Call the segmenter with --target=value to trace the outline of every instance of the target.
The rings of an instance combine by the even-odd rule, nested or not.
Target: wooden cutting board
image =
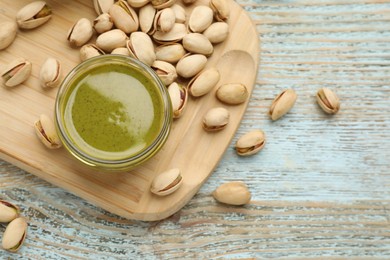
[[[17,57],[22,57],[31,61],[33,65],[32,76],[22,85],[12,88],[0,87],[0,157],[37,176],[111,212],[126,218],[151,221],[166,218],[182,208],[194,195],[214,170],[224,153],[236,131],[245,112],[249,100],[244,104],[237,106],[228,106],[221,103],[215,98],[214,92],[200,98],[190,98],[188,105],[182,117],[174,121],[169,139],[161,151],[149,161],[129,172],[117,173],[108,173],[98,172],[81,164],[63,149],[53,150],[45,149],[36,136],[32,125],[42,112],[53,117],[54,105],[57,89],[41,89],[38,79],[40,67],[48,56],[53,56],[62,62],[64,76],[79,62],[79,51],[69,47],[66,41],[67,31],[76,20],[83,17],[93,20],[96,16],[91,1],[46,1],[53,9],[53,18],[46,24],[31,31],[19,31],[16,39],[12,45],[5,50],[0,51],[0,70],[10,61]],[[221,79],[218,85],[225,83],[240,82],[245,84],[252,93],[257,71],[259,47],[256,29],[249,17],[239,5],[232,1],[228,0],[231,10],[229,21],[230,33],[226,41],[216,46],[207,66],[217,66],[221,74]],[[165,197],[157,197],[149,192],[150,185],[154,177],[164,170],[175,167],[181,168],[183,177],[183,185],[177,192]],[[203,116],[211,107],[224,106],[230,111],[230,121],[226,129],[213,133],[204,132],[201,125]],[[32,1],[3,0],[0,4],[0,20],[14,20],[17,10]],[[209,1],[199,0],[195,5],[205,5]],[[193,7],[186,7],[188,14]]]

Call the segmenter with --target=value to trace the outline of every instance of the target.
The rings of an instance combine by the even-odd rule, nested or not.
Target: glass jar
[[[102,55],[86,60],[74,68],[64,79],[59,89],[55,104],[55,122],[58,134],[64,146],[72,155],[85,164],[100,170],[126,171],[148,160],[159,151],[168,138],[172,121],[172,107],[167,89],[155,72],[151,68],[139,61],[123,55]]]

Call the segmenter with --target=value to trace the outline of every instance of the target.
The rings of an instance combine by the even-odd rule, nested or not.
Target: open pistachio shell
[[[202,71],[191,79],[191,80],[188,84],[188,91],[191,95],[195,97],[199,97],[204,95],[210,92],[217,84],[220,79],[220,74],[218,70],[214,67]]]
[[[60,83],[61,77],[61,65],[59,61],[54,58],[50,57],[46,59],[46,60],[43,64],[40,70],[40,74],[39,77],[41,84],[42,88],[51,87],[55,87]]]
[[[91,22],[86,18],[81,18],[71,27],[68,33],[67,39],[72,47],[79,47],[83,45],[88,42],[91,38],[93,34],[93,28]]]
[[[162,173],[155,177],[151,185],[151,192],[159,196],[165,196],[171,194],[177,190],[182,185],[183,181],[180,171],[181,170],[177,168],[173,168]]]
[[[188,22],[188,27],[189,31],[194,32],[198,32],[200,33],[207,29],[212,23],[213,19],[213,11],[210,7],[201,5],[196,7],[195,7],[191,13]]]
[[[166,44],[158,46],[155,51],[156,51],[156,59],[164,61],[171,63],[175,63],[179,61],[186,53],[186,52],[183,46],[179,43],[168,43],[170,44]]]
[[[93,28],[94,28],[96,32],[100,34],[105,32],[111,30],[113,26],[113,22],[111,17],[108,13],[104,13],[100,15],[93,21]]]
[[[38,137],[47,148],[52,149],[56,149],[61,148],[62,144],[57,134],[54,124],[51,119],[47,116],[43,114],[42,114],[39,119],[34,124],[35,131]]]
[[[227,23],[223,22],[214,22],[216,23],[212,23],[203,33],[203,35],[207,37],[212,44],[216,44],[225,41],[229,34],[229,27]]]
[[[224,84],[219,87],[216,92],[216,97],[221,101],[227,104],[232,105],[237,105],[243,103],[248,99],[249,93],[245,85],[240,83],[227,83],[229,84]]]
[[[20,210],[17,206],[9,202],[2,200],[0,200],[0,223],[10,222],[19,216]]]
[[[340,101],[338,97],[333,91],[328,88],[322,88],[318,90],[316,97],[318,103],[323,110],[325,112],[329,114],[335,114],[339,111],[340,107]]]
[[[185,108],[187,101],[188,97],[188,93],[186,88],[179,84],[175,82],[174,82],[168,86],[168,92],[170,96],[173,112],[173,117],[175,118],[179,118],[182,114]]]
[[[28,225],[24,217],[18,217],[10,222],[6,228],[3,235],[2,241],[2,245],[3,249],[13,252],[15,252],[19,250],[19,249],[22,245],[26,237]]]
[[[230,9],[227,1],[225,0],[210,0],[209,4],[211,8],[214,12],[214,16],[217,21],[223,21],[227,20],[230,14]]]
[[[123,47],[125,47],[128,39],[127,35],[121,30],[119,29],[114,29],[103,33],[97,37],[96,41],[96,45],[101,49],[104,51],[109,53],[116,48]]]
[[[3,81],[3,84],[8,87],[13,87],[18,85],[22,83],[30,77],[32,66],[31,62],[28,61],[22,58],[17,58],[17,59],[6,65],[5,70],[1,73],[1,77]]]
[[[0,50],[7,48],[14,40],[16,36],[17,32],[17,26],[15,22],[5,21],[4,22],[0,22],[0,29],[1,27],[0,34]]]
[[[153,35],[153,39],[160,44],[177,42],[181,41],[186,34],[187,34],[187,30],[185,25],[180,23],[175,23],[171,30],[168,32],[156,31]]]
[[[173,27],[175,23],[175,14],[172,8],[165,8],[163,9],[158,11],[155,16],[154,22],[154,26],[155,30],[163,32],[169,32]]]
[[[183,77],[184,78],[190,78],[196,75],[197,74],[206,66],[207,60],[206,56],[205,56],[201,54],[186,54],[186,55],[182,57],[179,61],[176,66],[177,74]]]
[[[288,112],[294,105],[297,98],[297,96],[294,90],[292,89],[288,89],[283,91],[277,96],[276,96],[271,105],[269,112],[269,114],[272,120],[276,120],[280,118]]]
[[[109,13],[112,18],[115,27],[121,30],[126,34],[137,31],[139,26],[139,21],[138,16],[134,9],[127,4],[124,0],[120,0],[113,5],[112,5],[109,11]]]
[[[154,49],[153,43],[149,35],[143,32],[135,32],[131,33],[130,38],[127,42],[126,46],[131,56],[150,66],[151,66],[156,59],[156,55]]]
[[[219,186],[212,194],[215,199],[220,202],[223,203],[231,205],[237,205],[235,206],[243,205],[249,203],[251,198],[251,194],[246,184],[240,181],[235,181],[231,182],[225,183]]]
[[[163,61],[155,60],[151,67],[156,73],[159,77],[163,83],[164,85],[168,86],[174,82],[177,78],[178,75],[177,74],[175,67],[171,64],[167,62]]]
[[[229,114],[228,110],[222,107],[218,107],[210,109],[203,118],[203,126],[204,130],[212,132],[215,131],[219,131],[225,128],[227,125],[229,121]]]
[[[108,13],[109,10],[114,3],[114,0],[93,0],[94,8],[97,14],[100,15],[104,13]]]
[[[92,44],[85,44],[87,45],[83,45],[80,49],[80,60],[83,61],[96,56],[103,55],[106,53],[97,46],[98,45]]]
[[[152,35],[154,32],[155,31],[154,26],[154,20],[156,13],[156,9],[150,4],[148,4],[139,9],[139,24],[142,32],[144,32],[150,35]]]
[[[261,150],[264,146],[266,141],[264,132],[260,130],[254,130],[245,134],[238,139],[235,146],[237,154],[241,156],[249,156],[255,154]]]
[[[16,20],[19,27],[19,28],[24,29],[32,29],[37,27],[45,23],[50,19],[52,15],[51,8],[47,5],[45,1],[34,1],[20,9],[16,15]]]

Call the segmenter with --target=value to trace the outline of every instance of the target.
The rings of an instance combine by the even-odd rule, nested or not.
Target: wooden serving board
[[[214,92],[200,98],[190,98],[188,105],[182,117],[174,121],[169,139],[161,151],[149,161],[129,172],[117,173],[104,173],[85,167],[63,149],[49,150],[42,145],[36,136],[32,125],[41,113],[53,116],[54,106],[57,89],[42,89],[39,84],[38,76],[41,65],[47,57],[52,56],[61,61],[64,76],[79,62],[79,51],[69,47],[66,38],[67,31],[76,20],[83,17],[93,20],[96,16],[91,1],[70,1],[50,0],[46,2],[53,8],[53,18],[46,24],[31,31],[19,31],[16,39],[10,47],[0,52],[0,69],[16,57],[23,57],[31,61],[33,65],[32,76],[22,85],[12,88],[0,87],[0,157],[41,178],[122,217],[149,221],[166,218],[182,208],[193,196],[214,170],[224,153],[237,129],[244,114],[249,100],[244,104],[237,106],[228,106],[221,103],[215,98]],[[252,92],[257,72],[259,45],[255,27],[245,11],[235,2],[228,0],[232,12],[229,19],[230,33],[226,41],[216,46],[207,66],[217,66],[221,74],[221,79],[218,85],[231,82],[242,82]],[[149,188],[154,177],[164,170],[175,167],[181,168],[183,177],[183,185],[177,192],[165,197],[158,197],[150,193]],[[230,121],[226,129],[213,133],[204,132],[201,125],[203,116],[211,107],[224,106],[230,111]],[[0,4],[0,20],[13,20],[18,10],[30,1],[3,0]],[[196,5],[207,4],[207,0],[199,0]],[[194,6],[187,7],[188,14]]]

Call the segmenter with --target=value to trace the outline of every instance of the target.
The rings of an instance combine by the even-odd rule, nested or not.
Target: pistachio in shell
[[[206,56],[201,54],[186,54],[179,60],[176,66],[177,74],[184,78],[190,78],[194,76],[200,72],[206,66],[207,60]]]
[[[98,34],[100,34],[105,32],[111,30],[113,26],[113,22],[111,17],[108,13],[104,13],[100,15],[93,21],[93,27]]]
[[[213,44],[217,44],[222,42],[226,40],[229,34],[229,27],[227,23],[223,22],[214,22],[216,23],[212,23],[203,33],[203,35],[207,37],[209,41]]]
[[[226,104],[233,105],[237,105],[243,103],[248,99],[249,93],[245,85],[240,83],[228,83],[222,85],[217,89],[216,93],[216,97],[221,101]]]
[[[34,124],[35,131],[38,137],[45,146],[50,149],[57,149],[61,147],[62,145],[61,141],[57,134],[54,124],[50,118],[46,115],[42,114],[39,119]]]
[[[140,8],[148,4],[149,2],[150,4],[150,0],[127,0],[127,2],[131,7],[136,8]]]
[[[32,29],[40,26],[47,22],[52,16],[51,8],[49,7],[45,1],[35,1],[26,5],[17,12],[16,16],[16,20],[19,27],[19,28],[24,29]]]
[[[188,28],[190,32],[196,32],[200,33],[207,29],[212,23],[213,21],[213,11],[210,7],[202,5],[201,5],[194,8],[191,13],[188,22]]]
[[[154,25],[154,19],[157,11],[150,3],[146,5],[139,9],[139,24],[141,31],[151,35],[155,32]]]
[[[169,32],[173,27],[175,23],[175,14],[172,8],[165,8],[163,9],[158,11],[155,16],[154,21],[154,26],[155,30],[160,31],[164,33]]]
[[[1,77],[3,81],[3,84],[8,87],[13,87],[18,85],[22,83],[29,78],[30,74],[31,74],[32,66],[31,62],[28,61],[22,58],[18,58],[6,65],[5,70],[1,73]]]
[[[104,13],[108,13],[109,10],[114,3],[114,0],[93,0],[93,2],[94,8],[97,14],[100,15]]]
[[[328,114],[335,114],[339,111],[340,107],[340,101],[337,95],[331,89],[327,88],[322,88],[320,89],[319,89],[316,96],[317,102],[324,112]]]
[[[186,53],[186,52],[183,46],[179,43],[170,43],[168,44],[161,45],[157,47],[156,46],[155,52],[156,50],[156,59],[168,62],[173,64],[174,63],[178,62]]]
[[[129,33],[137,31],[139,27],[139,21],[138,16],[134,9],[128,5],[126,1],[122,0],[120,0],[113,5],[112,5],[109,11],[109,13],[112,18],[114,24],[116,28],[122,30],[124,33],[129,34]]]
[[[297,97],[296,92],[292,89],[288,89],[283,91],[278,95],[276,96],[271,105],[269,112],[269,114],[272,120],[277,120],[287,113],[294,105],[296,101]]]
[[[185,23],[186,21],[186,14],[185,10],[182,6],[178,4],[175,4],[171,6],[171,7],[175,14],[175,22],[178,23]]]
[[[91,38],[93,34],[93,27],[90,21],[86,18],[81,18],[72,26],[68,32],[68,34],[67,39],[71,46],[72,47],[79,47],[83,45],[88,42]]]
[[[218,201],[225,204],[238,206],[246,204],[250,202],[251,198],[251,194],[246,184],[240,181],[231,181],[233,182],[228,182],[221,185],[212,193],[213,197]]]
[[[96,46],[97,46],[105,52],[109,53],[116,48],[123,47],[125,47],[128,39],[127,35],[121,30],[119,29],[114,29],[109,31],[108,31],[99,35],[96,40]]]
[[[96,56],[103,55],[106,53],[96,45],[94,44],[85,44],[87,45],[83,45],[80,49],[80,60],[83,61]]]
[[[187,30],[185,25],[181,23],[175,23],[170,31],[168,32],[157,31],[153,34],[153,38],[157,43],[162,44],[177,42],[181,41],[186,34],[187,34]]]
[[[188,96],[188,94],[187,89],[180,84],[174,82],[168,86],[168,92],[170,96],[173,112],[173,118],[179,118],[182,114],[185,108],[187,102]]]
[[[154,46],[152,41],[149,35],[143,32],[134,32],[130,34],[130,39],[127,41],[126,46],[131,56],[150,66],[151,66],[156,59],[156,55],[154,50]]]
[[[158,10],[170,7],[176,3],[176,0],[151,0],[151,3],[155,9],[159,9]]]
[[[6,223],[11,221],[18,217],[20,213],[20,208],[15,205],[11,203],[4,200],[0,200],[0,223]]]
[[[260,130],[255,130],[248,132],[240,137],[237,141],[235,147],[237,154],[241,156],[249,156],[255,154],[261,150],[264,146],[266,141],[264,132]]]
[[[171,64],[167,62],[158,60],[155,60],[151,67],[156,73],[159,77],[163,83],[164,85],[168,86],[174,82],[177,78],[178,75],[177,74],[175,67]]]
[[[15,252],[19,250],[23,243],[26,237],[28,225],[26,219],[22,217],[18,217],[11,221],[7,226],[4,232],[2,240],[2,245],[3,249],[4,249],[11,252]]]
[[[225,0],[210,0],[209,5],[212,10],[213,10],[215,19],[218,21],[224,21],[228,19],[230,14],[230,9],[227,1]]]
[[[226,109],[222,107],[217,107],[211,109],[207,111],[203,118],[203,123],[202,125],[204,130],[212,132],[219,131],[225,128],[227,125],[229,121],[229,111]]]
[[[15,22],[5,21],[4,22],[0,22],[0,29],[1,27],[0,34],[0,50],[2,50],[6,48],[11,45],[15,38],[17,33],[17,26]]]
[[[150,189],[153,194],[160,196],[165,196],[171,194],[177,190],[179,189],[183,182],[183,179],[181,175],[180,169],[176,168],[174,168],[165,171],[155,177],[152,182],[151,187]]]
[[[214,49],[212,44],[208,39],[207,37],[202,34],[198,33],[190,33],[186,35],[185,35],[182,40],[183,46],[187,51],[196,54],[202,54],[208,56],[212,54]]]
[[[202,71],[198,74],[192,78],[188,84],[188,91],[192,97],[199,97],[204,95],[210,92],[217,84],[220,79],[220,75],[219,71],[215,67],[211,67]]]
[[[61,63],[56,59],[52,57],[48,57],[42,65],[39,76],[40,81],[43,88],[52,87],[56,87],[60,83],[61,77]]]
[[[115,48],[111,53],[111,54],[115,54],[127,56],[130,56],[130,53],[128,49],[124,47],[118,47],[120,48]]]

